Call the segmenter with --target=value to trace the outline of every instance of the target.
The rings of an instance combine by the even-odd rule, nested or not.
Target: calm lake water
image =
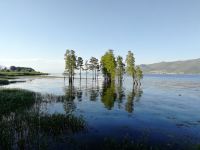
[[[66,83],[62,78],[26,78],[26,82],[22,83],[11,84],[3,87],[10,88],[18,88],[31,90],[42,94],[43,100],[40,105],[40,113],[53,114],[61,114],[72,113],[78,116],[82,116],[87,125],[87,130],[83,132],[77,133],[72,135],[71,146],[68,142],[56,140],[51,143],[49,149],[66,149],[66,147],[73,149],[74,141],[80,143],[88,145],[97,146],[107,139],[112,139],[119,142],[126,138],[137,141],[141,141],[149,145],[161,145],[161,149],[190,149],[199,144],[200,144],[200,76],[196,75],[145,75],[141,87],[133,87],[131,78],[126,77],[121,84],[116,82],[115,84],[105,85],[102,79],[100,79],[96,82],[90,79],[86,80],[84,79],[80,80],[76,78],[73,86],[69,86],[66,79]],[[67,98],[63,101],[59,100],[59,96],[64,96]],[[64,137],[67,135],[61,135]]]

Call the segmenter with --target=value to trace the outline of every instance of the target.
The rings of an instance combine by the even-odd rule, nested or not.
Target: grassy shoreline
[[[29,76],[42,75],[48,75],[48,73],[34,72],[4,72],[0,71],[0,77],[3,76],[11,77],[18,76]]]
[[[18,79],[18,77],[27,76],[38,76],[45,75],[49,75],[48,73],[34,72],[4,72],[0,71],[0,85],[7,85],[11,83],[15,83],[18,81],[12,82],[14,81],[8,81],[11,80]],[[20,81],[18,82],[22,82],[24,81]]]

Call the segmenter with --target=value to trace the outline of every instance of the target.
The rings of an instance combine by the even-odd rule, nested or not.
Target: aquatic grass
[[[2,88],[4,89],[0,89],[0,116],[6,114],[10,114],[8,113],[15,112],[17,110],[25,108],[28,108],[34,104],[35,100],[35,93],[27,90],[15,89],[6,89]]]
[[[60,135],[64,133],[75,133],[83,130],[86,129],[86,123],[82,117],[77,117],[71,114],[70,115],[60,114],[53,114],[51,115],[45,115],[40,116],[40,127],[41,131],[45,133],[45,134],[52,135]]]
[[[45,114],[40,112],[40,108],[42,103],[42,96],[38,93],[26,90],[18,89],[0,89],[0,149],[38,149],[42,145],[48,147],[49,141],[53,141],[62,139],[65,135],[70,137],[73,134],[81,131],[86,130],[87,126],[85,120],[80,116],[76,116],[72,114]],[[37,98],[35,97],[37,93]]]
[[[61,142],[58,140],[61,140],[67,136],[71,137],[73,134],[86,130],[86,123],[83,118],[74,116],[75,115],[55,114],[51,115],[43,114],[41,115],[36,112],[27,112],[25,113],[16,113],[8,117],[3,117],[1,121],[0,122],[0,149],[12,149],[13,147],[17,147],[20,149],[30,149],[30,147],[36,147],[36,150],[38,145],[43,145],[43,143],[49,143],[47,142],[52,141]]]

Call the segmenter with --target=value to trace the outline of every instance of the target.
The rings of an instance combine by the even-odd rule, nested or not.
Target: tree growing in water
[[[126,73],[131,76],[133,80],[133,84],[135,84],[135,78],[136,74],[135,67],[135,61],[134,54],[130,51],[128,51],[128,53],[126,57],[126,65],[127,63],[126,69]]]
[[[93,77],[91,78],[96,79],[97,75],[97,70],[98,66],[99,62],[98,64],[98,59],[94,57],[91,57],[90,62],[90,70],[92,70],[92,73]]]
[[[121,83],[123,76],[125,72],[132,77],[134,86],[137,82],[137,85],[140,84],[140,80],[143,78],[143,74],[141,69],[137,67],[136,69],[135,66],[135,61],[134,54],[130,51],[128,51],[128,53],[126,57],[126,68],[125,70],[125,65],[123,62],[123,58],[120,56],[117,57],[117,62],[113,53],[113,50],[108,50],[101,58],[100,65],[97,58],[93,57],[92,56],[89,62],[87,61],[86,60],[84,70],[86,70],[86,81],[87,79],[87,71],[88,69],[92,70],[93,79],[97,80],[98,76],[98,71],[102,71],[104,78],[107,83],[115,80],[116,75]],[[68,75],[70,84],[74,80],[75,69],[80,69],[80,80],[81,78],[81,71],[83,68],[83,59],[79,56],[76,62],[76,58],[75,51],[73,50],[66,50],[65,59],[65,75]]]
[[[65,72],[68,76],[69,80],[69,83],[72,83],[74,79],[75,72],[76,66],[76,58],[75,51],[73,50],[68,50],[67,48],[65,55]]]
[[[80,73],[80,80],[81,78],[81,72],[83,65],[83,61],[82,57],[78,57],[77,62],[77,67],[80,71],[79,75]]]
[[[125,64],[123,62],[123,58],[120,56],[118,56],[117,59],[116,73],[116,74],[118,78],[118,81],[121,82],[123,78],[123,76],[125,72]]]
[[[143,77],[143,73],[140,67],[138,65],[136,68],[136,74],[137,82],[140,86],[141,84],[141,82],[140,82]]]
[[[86,72],[86,81],[87,79],[87,75],[89,68],[89,64],[87,60],[86,60],[84,65],[84,69]]]
[[[115,58],[113,52],[113,50],[110,50],[106,52],[101,58],[101,64],[102,72],[104,76],[106,82],[110,82],[114,80],[115,79],[116,71],[116,63]]]

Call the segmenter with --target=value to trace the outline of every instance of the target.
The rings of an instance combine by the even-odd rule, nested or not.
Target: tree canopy
[[[97,58],[93,57],[90,58],[89,63],[86,59],[85,64],[82,58],[83,57],[77,57],[74,50],[66,50],[65,57],[65,72],[68,76],[71,81],[72,77],[74,80],[75,69],[79,69],[80,71],[80,79],[81,77],[81,69],[85,70],[86,72],[86,80],[87,78],[87,70],[91,70],[93,74],[93,79],[97,80],[98,75],[98,71],[101,70],[104,77],[105,81],[110,82],[114,81],[116,76],[117,76],[119,81],[123,80],[123,76],[125,73],[133,78],[133,83],[140,81],[143,77],[143,73],[140,67],[136,67],[135,64],[135,60],[133,52],[130,51],[129,50],[124,64],[123,59],[120,55],[116,59],[113,52],[113,50],[108,50],[101,58],[100,63],[99,65],[99,61]]]
[[[134,54],[130,51],[128,51],[128,53],[126,57],[126,63],[127,67],[126,65],[126,71],[128,75],[130,75],[134,80],[135,76],[135,61]]]
[[[68,50],[67,48],[65,55],[65,72],[68,76],[71,83],[73,77],[74,77],[76,66],[76,58],[75,51],[73,50]]]
[[[117,60],[116,72],[118,79],[118,80],[122,80],[123,76],[125,72],[125,64],[123,63],[123,59],[120,55],[119,57],[118,55]]]
[[[105,78],[109,80],[113,80],[115,79],[116,71],[116,63],[115,58],[113,52],[113,50],[108,50],[101,58],[101,62],[102,72]]]

